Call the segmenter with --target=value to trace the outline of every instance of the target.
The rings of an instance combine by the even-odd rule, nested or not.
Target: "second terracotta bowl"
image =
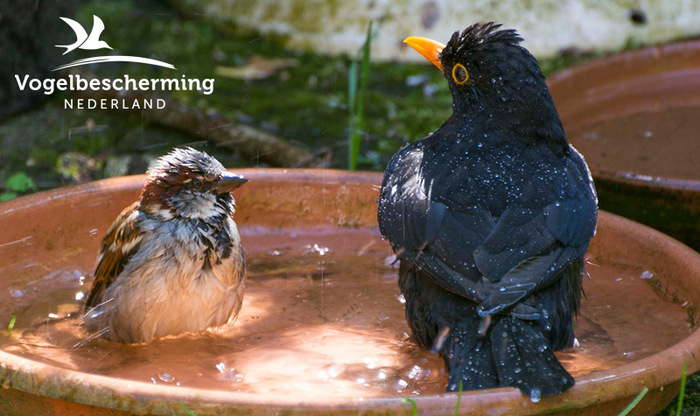
[[[646,48],[593,61],[560,72],[547,79],[550,89],[570,141],[585,157],[592,171],[599,193],[600,205],[604,209],[638,221],[669,234],[700,251],[700,165],[697,160],[700,148],[700,43],[696,41]]]

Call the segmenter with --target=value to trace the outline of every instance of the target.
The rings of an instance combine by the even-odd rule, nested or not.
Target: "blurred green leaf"
[[[18,192],[22,192],[33,191],[37,190],[37,186],[31,178],[23,172],[19,172],[9,177],[6,182],[6,188],[11,191]]]
[[[13,314],[8,325],[7,330],[8,332],[12,331],[16,322],[16,316],[17,315]]]

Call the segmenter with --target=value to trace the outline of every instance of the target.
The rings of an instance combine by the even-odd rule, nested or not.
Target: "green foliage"
[[[26,193],[36,191],[37,187],[33,179],[23,172],[18,172],[8,178],[5,183],[5,191],[0,196],[0,202],[15,198],[21,193]]]
[[[691,375],[687,375],[687,368],[684,364],[684,369],[679,394],[659,415],[679,416],[684,414],[689,415],[694,414],[700,407],[700,373]],[[690,411],[694,409],[694,413]]]
[[[4,193],[0,194],[0,202],[4,202],[5,201],[16,198],[18,195],[17,193],[11,192],[2,192]]]
[[[344,168],[348,165],[349,83],[351,60],[346,56],[333,57],[287,50],[278,42],[252,35],[224,35],[204,18],[182,19],[165,4],[154,0],[118,0],[107,2],[91,0],[83,3],[77,20],[90,27],[93,13],[100,16],[107,27],[102,37],[121,54],[151,57],[175,64],[177,71],[136,64],[117,64],[101,65],[94,70],[101,77],[117,77],[127,73],[133,78],[182,77],[215,79],[215,92],[209,96],[196,91],[172,91],[168,97],[187,105],[215,110],[224,117],[258,128],[264,129],[313,151],[329,147],[333,152],[332,167]],[[17,116],[0,126],[0,147],[11,150],[5,155],[4,175],[24,170],[46,189],[66,184],[66,177],[57,171],[58,159],[66,153],[82,153],[97,160],[129,152],[146,153],[156,157],[174,146],[200,139],[171,132],[154,136],[153,127],[138,113],[115,111],[63,111],[63,99],[66,95],[55,94],[45,109]],[[362,146],[357,155],[357,169],[382,170],[391,156],[405,143],[424,137],[441,125],[451,112],[449,91],[441,73],[428,65],[363,61],[364,45],[355,58],[355,99],[359,98],[363,66],[370,75],[365,77],[363,128],[359,136]],[[267,59],[295,59],[299,65],[272,73],[268,78],[247,81],[214,75],[216,67],[244,67],[252,57]],[[419,86],[406,86],[406,78],[415,75],[426,78]],[[235,166],[249,166],[258,162],[238,159]],[[100,178],[103,172],[94,172],[94,178]],[[91,56],[91,51],[74,51]],[[424,94],[424,88],[429,88],[434,93]],[[372,31],[377,32],[377,25],[373,23]]]
[[[33,180],[27,175],[23,172],[19,172],[9,177],[6,181],[6,189],[12,191],[21,192],[36,191],[37,188]]]
[[[223,33],[204,17],[184,19],[164,2],[153,0],[88,0],[81,3],[77,20],[87,27],[92,26],[92,14],[100,15],[107,28],[102,36],[119,54],[153,57],[174,64],[176,71],[137,64],[102,64],[94,71],[101,77],[121,76],[126,72],[133,78],[215,78],[215,94],[205,95],[197,91],[172,91],[168,97],[190,106],[215,110],[224,117],[270,131],[312,151],[329,147],[333,152],[332,166],[338,168],[350,165],[360,169],[383,170],[392,155],[403,145],[423,137],[438,128],[451,113],[451,99],[447,85],[441,73],[428,64],[385,62],[370,62],[370,44],[366,40],[355,56],[326,56],[284,49],[283,41],[260,36]],[[71,152],[82,153],[97,160],[127,152],[147,153],[154,157],[174,146],[200,139],[190,137],[168,138],[176,133],[154,137],[146,120],[139,113],[100,111],[67,111],[62,109],[66,94],[55,94],[47,106],[49,111],[27,113],[7,121],[0,128],[0,147],[10,150],[4,155],[2,176],[24,170],[44,188],[64,185],[66,180],[56,169],[59,156]],[[298,60],[297,66],[278,71],[267,78],[247,81],[214,75],[216,67],[244,67],[255,56],[265,59],[284,58]],[[541,61],[546,74],[592,58],[595,54],[571,51],[554,58]],[[94,56],[93,51],[75,50],[76,58]],[[419,84],[406,85],[407,77],[422,77]],[[258,162],[237,160],[237,166],[251,165]],[[376,21],[368,33],[378,31]],[[94,172],[94,178],[101,178],[101,172]]]

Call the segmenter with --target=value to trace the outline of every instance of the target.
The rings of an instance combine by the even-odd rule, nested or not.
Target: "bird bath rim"
[[[0,351],[0,383],[4,387],[60,400],[69,400],[79,404],[106,407],[127,412],[149,412],[166,414],[178,411],[180,403],[199,415],[233,411],[251,412],[276,410],[302,414],[326,414],[332,411],[349,414],[381,412],[410,413],[410,408],[401,397],[330,399],[301,402],[294,397],[279,396],[263,398],[257,394],[159,385],[138,381],[122,380],[55,367]],[[627,364],[577,377],[575,386],[565,393],[533,403],[516,389],[508,388],[463,392],[460,400],[456,392],[412,397],[419,409],[440,414],[452,414],[459,399],[463,410],[496,410],[508,413],[533,414],[580,408],[624,400],[637,395],[645,386],[651,392],[679,382],[686,361],[689,375],[700,370],[700,361],[693,357],[700,355],[700,331],[695,331],[678,343],[663,351]],[[599,217],[599,231],[622,233],[624,240],[643,242],[669,257],[669,264],[679,264],[691,280],[700,280],[700,254],[653,229],[602,211]],[[383,175],[375,172],[351,172],[334,170],[260,169],[236,169],[250,180],[251,184],[269,182],[344,184],[359,184],[371,187],[371,192],[377,192]],[[29,195],[0,204],[0,216],[55,200],[98,191],[104,193],[123,191],[135,192],[142,187],[144,175],[108,179]]]
[[[688,90],[687,79],[691,78],[686,71],[697,71],[700,64],[700,41],[695,40],[653,46],[612,55],[597,59],[556,72],[547,78],[547,83],[563,122],[566,128],[592,122],[595,118],[590,118],[586,113],[600,110],[599,106],[612,105],[616,99],[627,98],[627,102],[620,106],[615,107],[615,114],[620,115],[639,111],[646,105],[645,101],[653,94],[664,94],[673,93],[676,101],[668,104],[668,108],[698,103],[697,95]],[[594,178],[640,187],[650,187],[668,191],[693,192],[700,192],[700,180],[691,178],[652,176],[643,172],[617,170],[588,163]],[[629,86],[638,84],[652,76],[659,83],[641,90],[629,91]],[[634,105],[629,105],[630,97],[638,97]]]

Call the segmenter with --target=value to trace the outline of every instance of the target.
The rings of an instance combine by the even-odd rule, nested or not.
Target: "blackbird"
[[[574,344],[572,321],[579,308],[585,254],[595,230],[597,218],[597,198],[591,176],[582,156],[567,142],[561,122],[536,59],[520,43],[523,39],[513,30],[499,30],[500,24],[473,24],[461,33],[455,32],[447,44],[413,36],[405,41],[439,68],[447,80],[452,95],[453,113],[436,132],[397,151],[385,170],[378,206],[378,221],[382,235],[389,240],[399,260],[399,287],[405,299],[406,317],[416,342],[441,354],[449,371],[447,391],[514,386],[535,400],[563,392],[575,383],[552,352]]]

